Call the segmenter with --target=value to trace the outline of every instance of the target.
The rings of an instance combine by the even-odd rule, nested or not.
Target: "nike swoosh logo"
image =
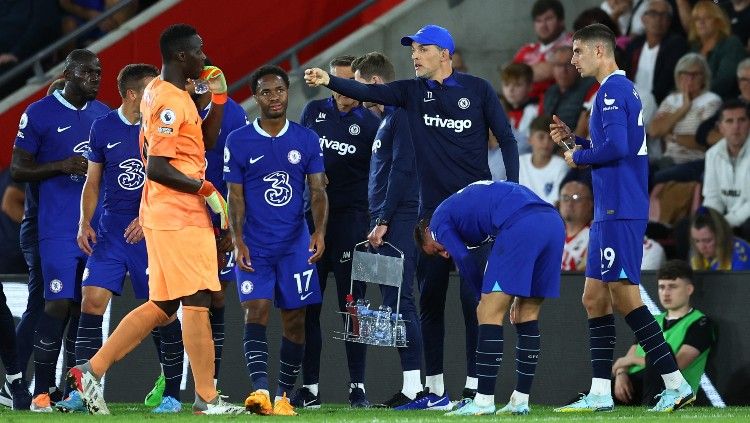
[[[608,273],[610,269],[603,271],[600,273],[603,275],[607,273],[607,271]]]
[[[254,164],[255,163],[264,157],[264,155],[262,155],[256,158],[250,158],[249,161],[250,164]]]
[[[433,98],[431,99],[424,99],[423,97],[423,102],[425,103],[430,102],[435,100],[437,100]]]
[[[310,292],[308,293],[300,296],[300,300],[303,301],[311,295],[312,295],[312,292]]]
[[[122,142],[118,142],[116,143],[111,144],[109,143],[107,144],[107,148],[109,149],[113,148],[121,143]]]
[[[316,402],[316,400],[313,400],[309,401],[304,401],[304,407],[306,407]]]
[[[251,356],[247,359],[251,360],[255,360],[254,359],[262,357],[262,354],[258,354],[258,355]]]
[[[326,120],[324,119],[320,119],[316,118],[315,121],[316,122],[321,122]]]
[[[346,259],[340,259],[339,263],[340,261],[340,263],[344,263],[352,260],[350,259],[352,258],[348,258]]]
[[[229,268],[231,269],[224,269],[220,271],[220,275],[221,273],[222,275],[230,273],[233,269]]]
[[[439,400],[434,402],[428,400],[427,405],[427,407],[432,407],[436,405],[437,405],[442,402],[442,399]]]
[[[65,131],[70,128],[71,128],[71,126],[68,126],[64,127],[57,127],[57,132],[60,133]]]

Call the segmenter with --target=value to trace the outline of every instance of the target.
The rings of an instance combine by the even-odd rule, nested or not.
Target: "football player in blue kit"
[[[413,292],[414,275],[416,264],[417,250],[410,235],[417,222],[419,196],[416,175],[414,151],[406,112],[401,108],[370,103],[363,104],[382,118],[372,149],[368,193],[371,231],[368,237],[369,242],[381,254],[396,255],[396,251],[390,247],[381,248],[386,241],[404,253],[404,264],[399,307],[398,311],[405,321],[407,346],[398,349],[403,373],[403,384],[401,389],[382,405],[400,410],[426,408],[421,380],[422,337]],[[372,52],[355,59],[352,65],[356,81],[366,83],[381,84],[395,80],[395,70],[390,60],[380,52]],[[395,311],[398,301],[398,288],[381,284],[380,289],[383,296],[383,304]]]
[[[224,177],[229,187],[229,212],[235,247],[238,294],[245,313],[244,349],[247,368],[254,390],[245,401],[246,410],[257,414],[296,415],[287,395],[292,391],[302,363],[305,338],[305,306],[321,303],[322,299],[315,263],[323,256],[328,211],[323,158],[318,136],[311,130],[286,119],[289,81],[288,76],[279,66],[263,66],[251,75],[251,87],[261,112],[260,118],[230,134],[226,142]],[[281,312],[283,330],[279,361],[279,375],[275,401],[271,404],[267,371],[268,353],[266,331],[272,299]],[[315,231],[310,235],[304,213],[304,192],[307,180]]]
[[[302,112],[300,124],[311,129],[318,134],[323,154],[328,183],[326,188],[329,202],[329,221],[337,223],[328,226],[326,234],[326,251],[317,266],[321,290],[325,291],[328,273],[333,272],[336,283],[336,296],[340,311],[345,311],[345,297],[350,291],[353,246],[366,238],[369,224],[367,192],[371,151],[380,120],[357,101],[335,92],[330,98],[310,101]],[[322,342],[320,323],[321,305],[312,305],[306,311],[306,343],[302,374],[303,386],[294,394],[293,401],[296,407],[318,408],[321,403],[318,388]],[[370,406],[365,394],[364,380],[366,344],[346,342],[345,346],[350,379],[349,402],[352,407],[365,407]],[[333,74],[343,78],[353,79],[353,72],[351,66],[354,56],[341,56],[330,61],[329,68]],[[356,281],[352,293],[355,300],[364,297],[365,283]]]
[[[487,160],[487,142],[490,128],[499,141],[508,180],[517,182],[519,169],[517,145],[506,116],[494,90],[487,80],[453,71],[451,57],[455,49],[452,37],[446,29],[435,25],[426,25],[415,34],[401,38],[402,45],[410,46],[416,77],[410,80],[399,80],[385,84],[365,84],[330,75],[321,69],[306,69],[304,78],[310,86],[326,85],[332,90],[359,100],[402,107],[407,113],[414,146],[417,172],[420,183],[420,217],[428,215],[447,197],[472,182],[492,179]],[[429,391],[429,404],[442,408],[451,404],[444,387],[443,376],[444,311],[451,261],[438,256],[419,255],[416,272],[420,293],[420,317],[425,357],[426,387]],[[467,377],[463,397],[473,397],[477,384],[474,354],[477,336],[476,308],[479,300],[476,291],[463,280],[460,287],[462,308],[465,324]],[[487,247],[471,251],[478,261],[485,261]]]
[[[225,290],[230,282],[235,283],[234,258],[234,247],[230,230],[220,230],[220,220],[218,215],[211,213],[212,219],[216,234],[219,257],[219,266],[218,275],[222,289],[211,293],[212,299],[209,316],[214,344],[215,354],[214,379],[217,384],[222,356],[225,331]],[[224,112],[219,133],[215,140],[206,138],[206,159],[207,163],[206,172],[206,179],[211,182],[226,199],[228,194],[227,185],[223,178],[223,167],[226,139],[231,132],[250,123],[244,110],[233,98],[228,98],[224,106]],[[201,118],[205,118],[209,113],[211,105],[211,93],[207,92],[199,95],[194,93],[195,87],[191,82],[187,88],[198,108]],[[205,64],[209,67],[210,63],[207,59]]]
[[[45,292],[45,308],[37,323],[34,340],[35,381],[34,398],[30,407],[32,411],[52,412],[49,392],[54,380],[55,370],[66,321],[68,321],[68,365],[74,365],[74,346],[81,300],[81,280],[87,256],[77,247],[76,239],[79,208],[70,206],[80,201],[87,165],[83,155],[88,149],[88,141],[91,125],[95,119],[108,113],[110,108],[95,99],[98,93],[101,76],[101,67],[98,57],[90,51],[81,49],[70,53],[65,60],[63,74],[66,81],[64,89],[31,104],[22,116],[15,142],[11,167],[14,180],[38,183],[38,238]]]
[[[464,401],[447,415],[478,415],[495,413],[494,393],[497,373],[503,358],[503,320],[506,312],[511,311],[511,321],[515,326],[518,337],[516,351],[517,384],[508,404],[498,414],[529,414],[528,400],[540,352],[540,337],[538,323],[539,310],[544,299],[558,297],[560,284],[560,267],[565,237],[564,224],[557,210],[524,186],[506,182],[478,181],[464,188],[441,203],[432,216],[421,220],[415,231],[415,239],[426,254],[452,257],[459,271],[482,295],[476,312],[479,323],[476,357],[478,388],[475,398]],[[469,254],[470,249],[486,243],[493,245],[484,271]]]
[[[85,155],[89,161],[87,175],[80,202],[80,219],[78,233],[78,245],[85,254],[89,256],[83,276],[81,314],[76,345],[76,361],[79,365],[89,360],[102,347],[102,330],[103,316],[113,295],[121,295],[126,272],[130,276],[135,298],[144,300],[148,298],[147,252],[138,218],[142,190],[145,180],[145,172],[138,140],[140,129],[140,104],[145,86],[161,72],[154,66],[147,64],[129,64],[118,73],[117,86],[123,102],[118,108],[95,120],[92,125],[89,140],[89,150]],[[180,412],[179,398],[184,352],[180,322],[174,317],[157,331],[161,333],[155,340],[166,388],[165,396],[159,395],[154,413]],[[77,390],[73,390],[67,399],[56,404],[57,409],[64,412],[87,411]],[[103,209],[99,221],[91,221],[99,203]]]
[[[600,24],[592,24],[574,33],[572,63],[582,75],[596,77],[600,85],[590,117],[590,141],[573,135],[569,128],[556,117],[549,128],[554,141],[567,149],[565,158],[570,167],[592,166],[594,220],[591,227],[583,299],[588,317],[593,376],[590,391],[574,402],[555,410],[560,412],[609,411],[614,407],[611,390],[611,374],[615,341],[614,310],[623,315],[647,355],[647,359],[662,376],[666,388],[660,395],[658,403],[650,411],[669,412],[681,408],[695,400],[695,394],[678,369],[675,359],[657,322],[642,301],[639,290],[642,243],[646,228],[648,213],[648,158],[641,100],[633,84],[617,66],[614,58],[615,36],[609,28]],[[566,141],[575,141],[575,147],[568,146]]]

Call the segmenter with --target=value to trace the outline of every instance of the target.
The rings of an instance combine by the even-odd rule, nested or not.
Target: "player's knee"
[[[52,317],[56,319],[63,320],[67,318],[70,310],[70,306],[71,300],[65,299],[60,299],[58,300],[54,300],[46,301],[44,308],[45,313]]]
[[[254,324],[259,324],[267,327],[268,322],[270,303],[270,301],[262,301],[254,300],[241,303],[245,312],[245,323]]]
[[[612,304],[610,299],[605,297],[594,295],[584,292],[582,299],[582,303],[587,313],[590,317],[595,316],[597,317],[612,313]]]
[[[222,290],[216,291],[212,291],[211,294],[211,308],[224,308],[225,306],[225,293],[223,289]]]
[[[109,291],[102,289],[87,289],[90,287],[84,287],[83,292],[83,299],[81,305],[81,311],[86,314],[103,315],[106,310],[108,304],[111,297]]]
[[[305,313],[304,309],[285,312],[283,316],[283,332],[285,337],[294,343],[301,344],[305,342]]]

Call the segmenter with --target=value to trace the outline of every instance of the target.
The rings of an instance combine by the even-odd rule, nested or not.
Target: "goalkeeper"
[[[218,68],[203,69],[205,55],[202,50],[202,40],[194,28],[182,23],[168,27],[161,35],[160,42],[163,64],[161,76],[147,85],[141,105],[142,124],[141,141],[147,176],[140,208],[140,220],[146,240],[149,268],[149,301],[134,310],[124,318],[96,355],[82,365],[74,367],[69,374],[90,413],[109,414],[99,380],[111,365],[133,349],[157,326],[167,321],[182,303],[184,346],[190,360],[195,386],[194,412],[208,414],[236,414],[245,410],[225,403],[216,391],[213,380],[214,366],[214,348],[208,315],[212,292],[220,289],[217,273],[217,254],[212,225],[205,203],[220,215],[222,228],[228,227],[225,202],[210,182],[204,180],[205,168],[205,138],[215,138],[219,130],[227,97],[225,78]],[[185,88],[186,81],[198,78],[207,79],[213,95],[211,112],[203,121]]]

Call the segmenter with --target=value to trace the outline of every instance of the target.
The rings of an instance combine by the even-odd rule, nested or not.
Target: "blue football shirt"
[[[89,136],[92,124],[96,118],[107,114],[110,110],[106,105],[96,100],[86,103],[81,109],[77,109],[64,98],[59,90],[31,104],[22,116],[14,146],[31,154],[39,164],[61,161],[73,155],[82,155],[88,150]],[[83,183],[83,178],[74,178],[66,174],[61,174],[39,182],[38,207],[38,239],[53,238],[62,239],[76,236],[80,214],[79,206]]]
[[[226,140],[231,132],[250,123],[247,117],[245,110],[236,102],[229,97],[224,106],[224,111],[220,131],[215,146],[206,152],[206,156],[207,166],[205,174],[205,178],[211,182],[223,196],[227,196],[227,188],[226,183],[223,178],[224,148],[226,144]],[[209,112],[211,103],[199,113],[202,119],[205,119]]]
[[[367,190],[371,152],[373,143],[380,121],[373,113],[361,106],[356,107],[345,114],[339,111],[332,97],[325,99],[311,101],[305,107],[301,115],[300,124],[318,133],[320,145],[324,155],[324,161],[328,183],[326,189],[329,200],[329,208],[332,213],[351,210],[368,210]]]
[[[91,127],[90,141],[89,145],[90,149],[85,155],[90,161],[103,164],[103,170],[102,187],[103,195],[100,201],[106,214],[138,215],[142,191],[146,176],[139,145],[140,124],[130,124],[119,108],[96,120]]]
[[[323,154],[320,147],[318,136],[313,131],[293,122],[288,121],[278,135],[273,137],[263,130],[257,119],[251,123],[234,131],[227,137],[224,159],[224,180],[229,183],[242,184],[245,202],[245,221],[243,227],[243,237],[252,254],[271,255],[289,252],[294,246],[296,241],[307,229],[303,208],[304,204],[303,195],[307,175],[325,172]]]
[[[648,158],[641,100],[633,84],[625,75],[624,71],[618,70],[604,79],[596,95],[590,118],[590,142],[582,142],[578,137],[577,142],[585,148],[573,154],[574,163],[582,165],[591,165],[594,202],[594,221],[621,219],[648,219]]]

